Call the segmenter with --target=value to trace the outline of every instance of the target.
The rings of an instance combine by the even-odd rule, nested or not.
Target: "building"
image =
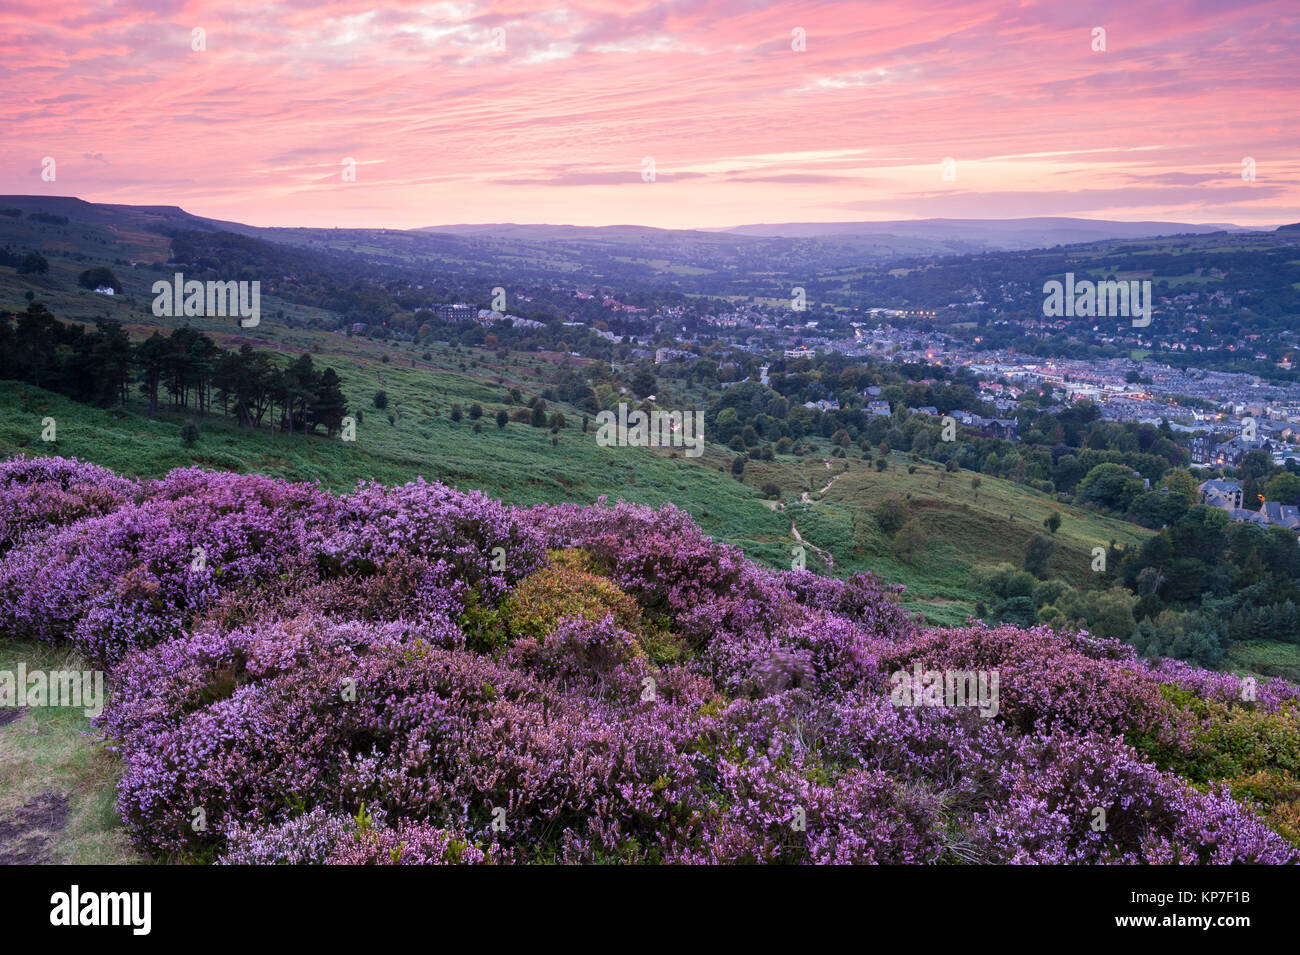
[[[1018,419],[993,419],[985,428],[992,434],[1007,440],[1015,440],[1018,436]]]
[[[1261,506],[1260,513],[1264,516],[1264,523],[1281,525],[1290,529],[1300,529],[1300,507],[1286,505],[1273,501],[1265,501]]]
[[[1271,441],[1258,439],[1252,440],[1236,437],[1218,446],[1215,459],[1216,463],[1227,463],[1235,466],[1240,464],[1245,455],[1254,450],[1262,450],[1267,452],[1271,455],[1273,451],[1273,445]]]
[[[1217,480],[1204,481],[1200,486],[1201,503],[1208,506],[1217,507],[1230,510],[1241,509],[1243,501],[1243,491],[1241,486],[1237,481]]]
[[[432,310],[443,321],[472,321],[477,319],[479,309],[475,306],[463,303],[433,305]]]
[[[810,401],[804,402],[804,407],[814,410],[825,412],[827,411],[840,410],[840,405],[837,399],[824,399],[816,401]]]
[[[696,357],[691,352],[684,350],[665,347],[660,347],[655,350],[654,360],[655,364],[662,364],[670,362],[676,359],[683,359]]]
[[[1208,464],[1214,462],[1219,442],[1217,436],[1211,433],[1193,435],[1189,442],[1189,448],[1193,463]]]
[[[1266,519],[1262,513],[1241,508],[1230,508],[1228,511],[1229,518],[1236,523],[1243,523],[1247,522],[1261,524],[1267,523]]]

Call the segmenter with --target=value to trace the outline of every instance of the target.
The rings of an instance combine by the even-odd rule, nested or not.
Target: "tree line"
[[[162,406],[204,414],[233,415],[241,426],[259,428],[268,426],[289,432],[313,432],[322,427],[331,436],[340,429],[347,407],[342,380],[331,368],[317,369],[308,353],[284,363],[276,353],[243,345],[237,350],[223,349],[208,336],[185,326],[166,336],[158,332],[134,345],[118,321],[97,321],[93,332],[81,325],[62,323],[40,303],[31,303],[24,313],[0,312],[0,378],[17,380],[106,408],[127,402],[133,384],[154,413]]]

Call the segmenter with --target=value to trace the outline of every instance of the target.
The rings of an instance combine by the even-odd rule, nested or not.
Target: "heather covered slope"
[[[53,458],[0,464],[0,638],[66,645],[109,668],[113,697],[98,727],[123,764],[116,801],[129,836],[142,851],[160,857],[233,862],[875,862],[1294,863],[1300,838],[1300,711],[1297,687],[1136,659],[1128,648],[1076,633],[982,627],[930,630],[901,610],[891,589],[866,574],[846,580],[764,569],[703,535],[684,512],[623,504],[512,506],[436,484],[366,485],[345,496],[262,477],[183,469],[155,481],[126,481],[101,468]],[[996,708],[900,693],[897,672],[966,671],[997,677]]]

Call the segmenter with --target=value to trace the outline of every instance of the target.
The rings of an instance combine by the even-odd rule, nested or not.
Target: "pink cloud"
[[[1300,218],[1300,152],[1296,129],[1300,11],[1288,0],[1244,4],[1178,3],[886,3],[575,2],[544,8],[524,0],[390,2],[370,10],[343,3],[99,2],[87,4],[10,3],[0,17],[0,81],[7,92],[0,119],[0,192],[70,194],[97,201],[180,204],[199,214],[266,224],[413,226],[469,221],[637,222],[682,228],[762,221],[949,215],[1063,214],[1271,224]],[[58,159],[58,181],[40,182],[43,156]],[[1255,158],[1257,181],[1241,181],[1240,161]],[[343,159],[357,160],[357,182],[342,181]],[[940,178],[943,158],[955,159],[956,181]],[[1092,50],[1094,27],[1106,30],[1106,52]],[[641,181],[644,158],[655,159],[656,181]],[[205,30],[206,50],[190,48],[194,28]],[[806,33],[806,51],[790,48],[796,28]]]

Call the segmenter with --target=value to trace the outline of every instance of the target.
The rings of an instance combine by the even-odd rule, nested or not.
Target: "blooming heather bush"
[[[1300,702],[1300,688],[1280,678],[1274,678],[1261,681],[1251,678],[1249,683],[1239,675],[1203,670],[1180,660],[1161,659],[1154,661],[1142,661],[1149,679],[1180,688],[1202,700],[1248,705],[1252,708],[1272,713],[1288,702]]]
[[[483,864],[493,861],[498,852],[496,846],[489,846],[487,851],[469,842],[463,835],[430,826],[426,823],[402,820],[394,827],[375,828],[368,831],[355,829],[339,842],[325,862],[331,865],[426,865]]]
[[[855,574],[846,579],[825,577],[806,570],[776,572],[776,577],[796,602],[854,622],[872,633],[898,639],[915,629],[914,622],[897,603],[895,597],[904,589],[900,586],[886,586],[873,574]]]
[[[245,581],[306,572],[305,530],[333,519],[335,501],[313,485],[291,484],[266,478],[181,469],[152,487],[153,494],[140,504],[126,504],[107,514],[79,521],[35,543],[16,548],[0,560],[0,630],[48,641],[69,639],[96,661],[113,664],[132,647],[147,645],[182,633],[187,622],[229,586]]]
[[[237,822],[226,832],[227,848],[217,862],[230,865],[283,865],[324,864],[328,862],[336,847],[356,829],[358,820],[343,814],[331,814],[323,807],[315,807],[307,812],[277,825],[247,826]]]
[[[1053,863],[1294,863],[1300,830],[1300,714],[1296,687],[1277,680],[1254,684],[1169,661],[1141,661],[1124,645],[1083,634],[1008,627],[927,628],[898,607],[895,590],[864,574],[843,581],[761,568],[702,534],[683,511],[626,505],[512,507],[436,484],[368,485],[337,498],[311,486],[186,469],[138,487],[76,462],[14,463],[0,473],[0,507],[15,542],[0,560],[0,629],[23,636],[69,641],[114,664],[111,699],[97,726],[123,762],[117,805],[133,842],[150,852],[225,863],[439,864],[496,862]],[[891,693],[891,673],[910,668],[998,672],[999,710],[902,704]],[[206,552],[205,570],[192,569],[194,546]]]
[[[382,806],[380,789],[413,813],[428,812],[427,800],[454,792],[455,779],[408,779],[444,759],[446,769],[456,765],[456,744],[468,737],[498,702],[526,696],[532,685],[481,657],[430,649],[398,624],[366,625],[306,617],[267,629],[257,626],[226,635],[204,634],[176,641],[128,662],[121,700],[107,712],[104,727],[121,746],[127,768],[119,788],[119,807],[131,833],[141,844],[157,850],[204,851],[210,836],[190,829],[188,815],[194,807],[203,808],[214,831],[235,823],[280,823],[295,804],[343,809],[351,798]],[[155,703],[163,693],[177,702],[160,714]]]
[[[887,670],[910,669],[916,661],[925,669],[999,671],[1001,715],[1022,731],[1048,732],[1061,727],[1077,732],[1121,733],[1130,730],[1173,733],[1171,708],[1162,698],[1156,685],[1128,667],[1087,655],[1066,638],[1043,626],[1026,631],[1010,626],[992,628],[980,625],[960,629],[930,630],[885,650],[882,662]]]
[[[119,807],[134,839],[154,851],[211,852],[229,825],[275,825],[286,821],[299,806],[324,806],[336,812],[362,803],[407,818],[490,837],[492,809],[505,807],[512,821],[501,842],[514,853],[564,819],[584,832],[592,820],[652,831],[666,823],[678,790],[652,781],[692,776],[691,758],[678,750],[708,718],[695,716],[702,697],[688,676],[666,677],[658,702],[641,707],[638,684],[627,685],[623,703],[612,708],[560,691],[478,654],[434,649],[409,625],[343,623],[301,616],[271,627],[255,626],[225,634],[201,633],[131,656],[122,667],[124,681],[101,725],[125,756],[126,770],[119,788]],[[196,833],[188,823],[195,807],[205,810],[210,829]]]
[[[694,647],[705,646],[721,632],[770,631],[800,616],[774,575],[747,562],[738,549],[711,541],[681,511],[669,505],[659,510],[621,503],[615,507],[577,508],[569,505],[533,508],[531,515],[553,546],[586,549],[618,585],[636,597],[648,617],[666,619]]]
[[[611,613],[596,621],[579,615],[567,615],[545,633],[516,640],[507,654],[507,660],[512,666],[567,686],[581,683],[608,684],[626,696],[640,691],[640,682],[649,672],[649,668],[637,662],[644,654],[635,636],[617,624]]]
[[[807,767],[797,762],[789,768],[780,768],[763,756],[747,764],[737,764],[724,760],[719,767],[717,820],[707,831],[698,850],[683,850],[670,861],[722,863],[921,863],[935,860],[940,840],[936,830],[936,801],[925,793],[905,791],[884,773],[849,771],[828,785],[814,780]]]
[[[490,862],[497,851],[493,845],[485,849],[469,842],[463,835],[434,828],[424,823],[401,821],[394,827],[387,825],[383,811],[372,814],[363,809],[357,816],[331,815],[319,807],[277,826],[249,827],[234,825],[230,831],[227,850],[218,861],[226,865],[291,864],[371,865],[480,864]]]
[[[370,573],[397,555],[405,554],[428,560],[445,571],[445,580],[456,579],[476,588],[491,603],[505,595],[510,585],[539,567],[546,558],[541,536],[508,508],[476,491],[463,493],[441,484],[421,480],[390,489],[376,484],[360,485],[354,493],[344,497],[336,523],[314,527],[313,543],[323,563],[334,572]]]
[[[107,469],[92,464],[57,457],[27,458],[21,455],[0,464],[0,555],[22,543],[38,539],[61,527],[86,517],[106,514],[133,499],[139,490],[135,482],[118,477]]]
[[[224,591],[199,619],[196,629],[228,630],[257,622],[270,623],[303,613],[317,612],[339,620],[374,621],[404,621],[423,625],[425,639],[437,646],[447,648],[464,647],[465,634],[454,622],[465,613],[467,605],[477,600],[477,595],[461,580],[447,581],[444,565],[399,553],[371,574],[344,574],[319,581],[312,573],[297,576],[284,574],[272,580],[251,580]]]
[[[586,547],[591,541],[614,537],[634,538],[649,533],[680,535],[683,539],[706,540],[688,513],[670,504],[656,510],[647,506],[620,501],[616,505],[606,506],[603,495],[598,505],[554,504],[538,505],[525,511],[529,524],[542,535],[547,547],[560,549]]]
[[[936,861],[979,861],[988,857],[987,848],[974,845],[979,812],[1005,794],[999,781],[1005,762],[1014,756],[1016,739],[1002,721],[981,719],[975,712],[895,707],[880,693],[868,690],[846,693],[840,700],[820,699],[802,690],[759,701],[733,704],[725,713],[729,734],[736,740],[732,754],[763,754],[776,761],[792,761],[818,768],[816,777],[852,770],[884,774],[912,798],[924,796],[941,819],[934,827],[935,841],[928,850]]]
[[[1223,791],[1202,795],[1176,777],[1158,771],[1118,739],[1095,736],[1063,736],[1023,739],[1020,758],[1006,763],[1003,773],[1008,796],[986,814],[990,845],[1003,847],[1007,862],[1165,864],[1293,863],[1298,854]]]

